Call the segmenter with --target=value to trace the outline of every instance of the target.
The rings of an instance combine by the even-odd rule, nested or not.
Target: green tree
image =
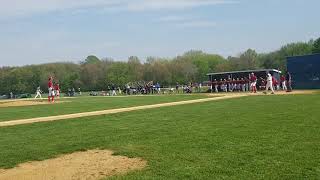
[[[313,54],[318,53],[320,53],[320,38],[318,38],[318,39],[314,41],[312,51]]]
[[[140,61],[138,57],[136,56],[130,56],[128,59],[128,70],[127,74],[129,81],[140,81],[143,75],[143,66]]]
[[[129,82],[128,71],[128,64],[124,62],[113,62],[108,69],[108,73],[107,73],[106,77],[108,84],[113,84],[117,85],[122,86]]]
[[[257,61],[258,55],[256,51],[252,49],[249,49],[242,54],[241,53],[238,63],[239,63],[237,69],[240,70],[246,70],[259,68],[258,67]]]
[[[87,57],[83,63],[86,64],[94,64],[101,63],[101,60],[97,57],[93,55],[91,55]]]

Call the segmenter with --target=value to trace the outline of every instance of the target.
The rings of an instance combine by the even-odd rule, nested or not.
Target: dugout
[[[236,71],[226,72],[212,73],[208,73],[207,76],[209,77],[209,81],[211,82],[215,79],[219,81],[221,79],[227,79],[232,78],[230,79],[235,79],[239,78],[239,79],[247,77],[248,78],[249,78],[249,74],[253,73],[252,72],[256,75],[258,79],[257,86],[258,86],[262,83],[258,80],[261,78],[266,79],[267,72],[268,72],[278,80],[279,83],[280,81],[280,77],[281,71],[274,69],[259,69],[257,70],[252,70]]]
[[[320,54],[311,54],[313,55],[295,56],[291,57],[287,57],[287,69],[291,74],[292,80],[292,84],[293,88],[298,89],[320,89]]]

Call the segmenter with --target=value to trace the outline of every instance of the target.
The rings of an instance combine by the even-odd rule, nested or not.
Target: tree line
[[[206,74],[210,72],[217,72],[266,68],[278,69],[284,72],[286,71],[286,57],[291,56],[312,54],[313,53],[320,53],[320,37],[316,40],[311,40],[307,42],[300,42],[287,44],[275,51],[267,53],[259,53],[252,49],[249,49],[236,57],[229,57],[225,58],[216,54],[209,54],[201,51],[193,50],[187,52],[180,56],[170,58],[148,57],[144,63],[138,57],[134,56],[129,57],[127,61],[116,61],[110,58],[106,58],[100,59],[93,55],[88,56],[85,60],[79,63],[67,62],[61,62],[37,65],[30,65],[19,67],[0,67],[0,94],[8,94],[9,92],[18,93],[33,93],[39,85],[44,90],[46,90],[47,82],[49,76],[55,77],[55,82],[60,84],[62,91],[66,92],[67,88],[76,88],[81,87],[83,91],[106,90],[107,85],[114,84],[118,86],[123,86],[129,82],[144,81],[151,81],[158,82],[163,86],[175,85],[176,83],[183,84],[191,82],[202,82],[208,80]]]

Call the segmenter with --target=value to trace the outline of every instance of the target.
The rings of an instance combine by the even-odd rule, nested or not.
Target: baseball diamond
[[[319,0],[300,1],[197,0],[1,0],[0,13],[0,180],[104,180],[108,179],[141,180],[213,180],[218,179],[253,180],[276,179],[283,180],[320,179],[320,45]]]

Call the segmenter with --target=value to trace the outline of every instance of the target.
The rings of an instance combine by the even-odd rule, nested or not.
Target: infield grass
[[[113,150],[118,154],[134,157],[141,157],[147,161],[148,165],[144,170],[130,173],[126,175],[113,177],[110,179],[234,179],[320,179],[320,94],[315,95],[263,96],[256,96],[194,104],[130,112],[103,116],[89,117],[71,120],[31,124],[0,128],[0,168],[8,168],[27,161],[48,159],[63,153],[70,153],[75,151],[100,148]]]

